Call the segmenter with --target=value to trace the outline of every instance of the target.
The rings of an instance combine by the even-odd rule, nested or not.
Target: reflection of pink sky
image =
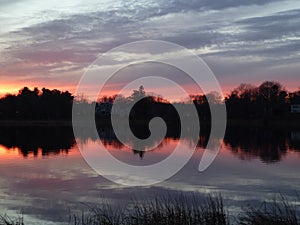
[[[84,192],[87,199],[93,195],[91,199],[95,200],[95,196],[99,196],[99,191],[107,189],[112,190],[115,188],[123,187],[107,181],[98,174],[86,163],[77,146],[75,146],[66,154],[43,156],[39,153],[35,158],[32,153],[26,158],[23,157],[18,149],[8,149],[0,145],[0,179],[4,179],[0,186],[0,191],[8,185],[13,195],[17,195],[24,196],[24,193],[32,193],[28,198],[41,195],[46,199],[53,198],[52,194],[55,193],[54,199],[58,198],[59,200],[68,198],[68,193],[72,193],[70,201],[75,201],[82,202],[82,196],[84,190],[89,192]],[[211,185],[212,191],[217,191],[219,187],[225,194],[229,186],[231,191],[235,191],[235,198],[239,192],[243,192],[242,186],[253,183],[260,186],[257,188],[274,188],[274,181],[281,180],[293,188],[297,185],[300,155],[299,152],[288,151],[288,153],[280,162],[268,164],[261,162],[256,156],[250,160],[242,160],[229,149],[224,146],[212,164],[208,169],[200,173],[198,170],[199,163],[203,153],[203,148],[198,148],[190,161],[175,178],[161,184],[164,189],[167,188],[183,191],[188,190],[196,190],[201,192],[203,186],[206,192]],[[108,145],[109,152],[120,160],[136,166],[144,166],[155,163],[162,160],[170,154],[171,154],[178,141],[176,140],[168,139],[163,147],[146,153],[143,159],[136,155],[129,149],[124,148],[118,149]],[[95,151],[99,150],[97,141],[89,140],[82,145],[89,145]],[[25,202],[24,197],[19,200]],[[19,206],[20,202],[15,204]]]
[[[104,151],[109,151],[109,153],[117,159],[121,161],[129,164],[142,166],[143,165],[148,165],[160,162],[166,158],[171,155],[174,150],[179,142],[180,141],[170,138],[165,138],[162,142],[158,147],[152,150],[144,152],[144,156],[141,160],[139,153],[141,152],[137,152],[134,154],[133,150],[125,146],[120,146],[115,143],[110,143],[106,142],[102,144],[106,147],[104,149],[102,145],[100,145],[100,141],[93,142],[91,140],[85,143],[88,145],[88,149],[83,149],[85,157],[95,158],[103,156],[105,157]],[[184,149],[178,153],[175,155],[179,157],[186,154]],[[189,146],[188,141],[184,140],[182,142],[182,146]]]
[[[98,196],[101,188],[119,188],[121,187],[102,179],[84,160],[77,146],[70,149],[67,155],[65,154],[42,156],[40,152],[36,158],[32,153],[25,159],[18,149],[8,148],[0,145],[0,179],[4,179],[5,183],[1,183],[0,190],[5,187],[6,183],[10,182],[10,190],[16,194],[16,190],[22,197],[24,193],[33,192],[33,196],[43,193],[47,198],[51,198],[54,191],[60,199],[67,197],[66,193],[79,191],[78,196],[82,196],[82,191],[91,189],[95,191],[94,196]],[[212,164],[206,171],[199,173],[197,169],[204,150],[201,148],[196,149],[194,156],[188,164],[173,181],[175,186],[172,186],[172,180],[167,182],[162,183],[164,188],[179,188],[183,191],[192,187],[189,182],[196,183],[195,190],[201,190],[202,185],[212,185],[212,190],[216,191],[215,187],[221,187],[225,184],[224,190],[235,185],[245,185],[250,182],[258,182],[260,188],[264,185],[274,187],[274,182],[279,179],[290,184],[297,185],[300,155],[299,152],[288,151],[288,153],[280,162],[268,164],[262,162],[256,157],[250,160],[242,160],[235,155],[230,149],[223,145],[222,149]],[[162,148],[152,151],[146,153],[142,160],[130,150],[125,148],[117,149],[108,145],[109,152],[114,155],[117,155],[119,160],[135,165],[140,166],[159,161],[170,155],[178,141],[177,140],[167,139]],[[99,150],[97,141],[88,140],[81,145],[89,145],[95,151]],[[240,188],[234,191],[242,191]],[[77,194],[72,197],[76,198]]]

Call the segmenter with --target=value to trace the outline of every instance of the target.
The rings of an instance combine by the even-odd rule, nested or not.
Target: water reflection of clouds
[[[289,140],[289,131],[277,131],[273,134],[264,134],[263,137],[278,138],[270,144],[279,145],[284,142],[288,149],[278,163],[264,163],[260,159],[264,144],[259,137],[255,136],[255,132],[250,129],[250,131],[238,131],[227,134],[222,149],[215,162],[204,173],[199,173],[197,169],[203,152],[201,146],[196,151],[193,157],[181,171],[168,180],[155,186],[140,188],[130,188],[112,183],[95,173],[85,162],[76,146],[70,148],[67,155],[52,155],[45,157],[29,157],[25,158],[15,155],[18,151],[5,147],[13,145],[7,142],[1,145],[0,170],[0,193],[1,199],[0,208],[8,212],[23,210],[25,217],[31,220],[49,220],[56,224],[60,221],[68,221],[69,209],[81,211],[85,206],[80,203],[99,203],[104,198],[117,205],[128,203],[132,198],[143,199],[160,195],[177,194],[181,192],[198,192],[202,194],[211,193],[221,193],[226,204],[230,206],[229,210],[234,211],[236,207],[250,203],[257,204],[263,200],[272,200],[276,194],[283,193],[290,199],[295,200],[296,191],[300,190],[299,169],[299,147],[289,151],[289,146],[297,146],[297,142]],[[131,151],[112,147],[112,154],[116,154],[122,160],[142,165],[142,164],[163,158],[172,150],[172,146],[177,141],[170,137],[164,143],[160,149],[149,152],[148,151],[142,160],[135,156]],[[241,160],[238,156],[243,152],[236,152],[234,148],[241,145],[247,147],[247,154],[251,155],[250,160]],[[87,139],[81,144],[93,145],[97,140]],[[247,136],[240,139],[241,135],[251,135],[251,139],[248,143]],[[262,135],[259,130],[256,135]]]
[[[274,198],[274,193],[280,192],[293,196],[293,190],[299,190],[299,178],[295,180],[296,172],[292,175],[291,171],[296,171],[300,167],[295,163],[291,165],[288,161],[281,167],[285,168],[286,173],[278,174],[274,168],[268,168],[267,165],[257,162],[246,163],[241,164],[239,160],[232,156],[230,160],[222,161],[222,153],[217,160],[208,171],[202,174],[197,172],[198,157],[195,156],[191,162],[179,173],[169,180],[159,185],[143,188],[126,188],[123,186],[116,185],[98,176],[92,171],[85,173],[90,170],[79,155],[68,158],[68,163],[61,167],[63,161],[55,162],[57,158],[38,160],[39,161],[44,161],[34,165],[34,169],[41,172],[41,176],[32,178],[29,176],[24,176],[27,173],[31,174],[30,168],[20,165],[19,168],[23,167],[23,176],[19,170],[15,170],[5,175],[8,177],[15,176],[16,179],[9,179],[6,199],[12,201],[10,205],[13,209],[18,210],[22,207],[25,214],[31,214],[44,219],[58,221],[62,219],[67,212],[68,207],[80,209],[80,202],[100,203],[102,196],[113,202],[118,203],[121,201],[125,202],[134,197],[142,199],[160,194],[166,194],[182,192],[196,191],[202,193],[220,193],[224,196],[225,200],[239,205],[246,201],[258,202],[261,198],[268,199]],[[68,177],[58,176],[69,173]]]

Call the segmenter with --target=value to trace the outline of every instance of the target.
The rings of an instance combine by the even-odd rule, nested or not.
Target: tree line
[[[229,118],[247,118],[245,119],[254,118],[277,118],[281,119],[291,116],[291,105],[300,105],[300,86],[298,90],[293,92],[289,92],[278,82],[271,81],[267,81],[258,86],[254,86],[250,84],[242,84],[231,92],[226,98],[225,101],[227,108]]]
[[[300,113],[293,115],[291,113],[291,105],[300,105],[300,86],[298,91],[288,92],[279,82],[273,81],[266,81],[258,86],[255,86],[251,84],[242,84],[230,92],[224,99],[216,92],[205,94],[190,95],[190,101],[173,103],[182,105],[192,103],[196,106],[200,120],[205,121],[210,121],[210,106],[217,106],[220,104],[225,102],[227,110],[228,119],[280,119],[300,117]],[[178,116],[172,104],[166,101],[160,96],[151,95],[147,96],[142,86],[138,90],[134,90],[131,96],[126,98],[117,96],[104,96],[100,98],[99,103],[109,103],[113,104],[116,99],[118,99],[118,101],[129,102],[142,96],[145,98],[133,107],[132,114],[136,118],[148,116],[151,117],[160,115],[164,115],[168,120]]]
[[[128,97],[120,96],[116,95],[112,96],[101,96],[96,103],[96,107],[101,109],[105,105],[112,105],[115,101],[126,103],[138,99],[142,99],[132,108],[130,116],[133,119],[141,119],[159,116],[167,120],[179,118],[173,105],[178,104],[182,105],[189,104],[194,104],[198,112],[200,120],[210,120],[210,114],[209,103],[215,105],[225,102],[227,110],[228,118],[254,119],[271,118],[277,118],[282,119],[291,117],[290,109],[292,105],[300,105],[300,89],[293,92],[288,92],[279,82],[271,81],[267,81],[258,86],[248,84],[242,84],[230,92],[224,99],[216,93],[213,92],[206,94],[191,95],[188,102],[171,103],[165,100],[160,95],[147,94],[142,86],[137,90],[133,90],[133,93]],[[44,88],[40,91],[37,87],[32,90],[27,87],[23,87],[16,95],[8,94],[0,99],[0,119],[17,120],[48,120],[71,119],[72,115],[72,104],[75,98],[70,92],[57,90],[58,89],[51,90]],[[90,104],[86,101],[81,101],[82,104]],[[101,119],[102,110],[98,115]]]
[[[44,88],[40,91],[37,87],[31,90],[27,87],[23,87],[16,95],[8,94],[0,99],[0,119],[21,120],[49,120],[70,119],[72,114],[72,104],[74,97],[71,93],[67,91],[63,92],[56,89],[51,90]]]

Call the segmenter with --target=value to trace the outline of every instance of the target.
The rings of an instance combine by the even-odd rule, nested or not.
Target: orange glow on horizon
[[[36,86],[40,91],[43,88],[51,89],[49,90],[57,89],[61,91],[68,91],[74,95],[77,88],[77,84],[67,84],[69,85],[61,84],[56,85],[54,84],[49,84],[30,82],[26,83],[20,82],[13,82],[9,83],[1,82],[0,87],[0,98],[8,94],[18,94],[19,90],[20,90],[24,87],[29,87],[32,91]],[[120,86],[108,85],[101,91],[101,96],[112,96],[118,94]],[[223,85],[221,83],[221,88],[225,98],[233,90],[240,85],[227,85],[229,84]],[[286,82],[283,86],[287,89],[287,91],[293,92],[298,90],[294,82],[292,86],[290,82]],[[196,86],[192,84],[190,85],[185,85],[185,89],[196,92],[194,86]],[[144,90],[148,93],[160,94],[158,89],[154,89],[152,90]],[[88,93],[82,95],[85,97],[90,97],[94,98],[94,96],[89,96]],[[262,82],[253,83],[254,86],[259,86]],[[168,99],[170,100],[179,101],[183,99]],[[126,92],[128,96],[132,93]],[[200,93],[191,93],[194,94],[202,94]],[[173,90],[170,90],[171,95]],[[166,96],[161,96],[164,97]]]
[[[73,94],[74,94],[76,87],[72,86],[57,85],[57,86],[50,85],[26,84],[22,85],[16,84],[0,84],[0,98],[3,97],[8,94],[12,94],[14,95],[19,93],[19,89],[20,91],[23,87],[27,87],[32,90],[36,87],[40,90],[41,90],[44,88],[51,89],[49,90],[56,89],[57,89],[61,91],[68,91]]]
[[[17,94],[20,88],[17,87],[13,85],[1,85],[0,88],[0,97],[2,97],[8,94]]]

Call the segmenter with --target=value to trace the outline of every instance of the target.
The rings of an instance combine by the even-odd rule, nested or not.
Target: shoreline
[[[72,120],[48,120],[50,121],[44,120],[0,120],[0,127],[11,126],[17,126],[15,127],[22,126],[72,126]]]
[[[300,127],[300,119],[286,119],[282,120],[276,119],[272,120],[254,119],[228,119],[227,122],[227,126],[233,127],[236,126],[262,127],[272,126],[279,127],[277,126],[284,127]],[[16,126],[14,127],[21,126],[72,126],[72,120],[0,120],[0,127],[11,126]],[[100,125],[110,125],[110,121],[108,119],[104,119],[102,120],[97,120],[96,123]],[[211,125],[210,124],[210,122],[206,121],[200,121],[200,125],[205,126]],[[83,123],[84,125],[84,121],[82,121]],[[137,121],[140,122],[142,121]]]

